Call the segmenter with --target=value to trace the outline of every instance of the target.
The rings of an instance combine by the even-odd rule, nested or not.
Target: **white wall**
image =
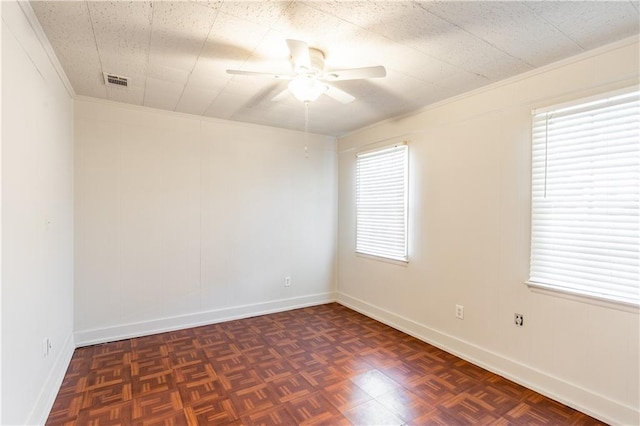
[[[2,17],[2,66],[1,223],[2,357],[1,398],[2,414],[0,424],[43,423],[51,407],[74,348],[72,329],[73,325],[73,279],[72,256],[73,252],[72,147],[72,103],[71,98],[39,39],[37,27],[32,27],[27,15],[33,17],[29,5],[3,1],[1,5]],[[45,337],[51,338],[53,346],[49,357],[43,357],[42,342]]]
[[[639,424],[639,312],[531,291],[524,283],[528,276],[530,217],[530,133],[531,109],[638,83],[639,45],[636,38],[584,55],[433,107],[407,117],[386,121],[339,139],[339,170],[338,301],[357,309],[607,421],[625,424]],[[409,140],[410,154],[410,261],[406,266],[355,255],[355,151],[378,141]],[[515,312],[524,314],[525,326],[517,329],[512,321]],[[464,304],[465,320],[455,319],[454,304]]]
[[[75,100],[75,339],[80,345],[324,302],[334,300],[336,276],[337,178],[336,139],[312,134],[309,138],[309,158],[305,158],[305,134],[267,127],[202,118],[88,99]],[[284,288],[284,276],[291,276],[291,287]]]

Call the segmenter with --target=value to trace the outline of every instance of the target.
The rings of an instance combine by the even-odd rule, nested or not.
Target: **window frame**
[[[537,109],[532,110],[531,161],[531,216],[529,274],[526,284],[532,289],[541,293],[559,295],[574,300],[580,300],[598,305],[637,310],[640,306],[640,286],[636,287],[635,298],[632,291],[630,296],[620,296],[605,287],[609,285],[603,279],[598,286],[594,285],[589,289],[581,289],[579,284],[575,283],[564,285],[560,282],[540,282],[533,278],[534,248],[536,236],[535,231],[536,196],[534,190],[535,173],[539,173],[540,168],[534,165],[534,152],[536,148],[535,129],[537,116],[554,112],[565,112],[582,108],[595,112],[604,107],[597,107],[625,97],[634,98],[632,110],[636,110],[640,104],[638,86],[618,90]],[[548,169],[546,162],[547,149],[545,145],[545,163],[543,167],[545,192],[549,181],[546,174]],[[589,240],[590,248],[598,247],[595,242]],[[640,160],[634,166],[636,171],[640,171]],[[597,158],[601,159],[607,154],[599,154]],[[578,161],[579,157],[573,156],[571,160]],[[564,196],[562,200],[567,202],[568,196]],[[550,124],[545,123],[545,132]],[[637,147],[640,153],[640,140]],[[601,128],[607,127],[604,122]],[[566,137],[565,142],[572,139]],[[592,191],[595,186],[589,186]],[[610,213],[605,217],[612,217]],[[631,225],[627,230],[632,229]],[[634,111],[631,116],[635,115]]]
[[[407,264],[409,261],[408,245],[409,233],[409,149],[407,140],[402,142],[377,146],[373,148],[357,152],[356,151],[355,170],[355,245],[354,250],[357,255],[394,263]],[[360,175],[361,159],[371,158],[377,155],[382,155],[386,151],[391,152],[389,160],[393,160],[394,156],[393,152],[399,148],[402,149],[402,191],[403,227],[402,232],[403,236],[402,247],[402,253],[397,252],[393,253],[371,249],[361,244],[361,207],[361,185]],[[380,238],[381,234],[376,235]]]

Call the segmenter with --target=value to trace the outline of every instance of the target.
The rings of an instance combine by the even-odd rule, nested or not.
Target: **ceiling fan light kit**
[[[328,86],[313,77],[304,75],[295,78],[289,82],[288,87],[295,98],[302,102],[311,102],[317,100],[319,96],[328,90]]]
[[[292,73],[287,75],[265,72],[238,70],[228,69],[226,73],[234,75],[270,77],[271,78],[289,80],[288,89],[300,102],[307,103],[317,100],[320,95],[324,94],[344,104],[352,102],[355,97],[331,85],[327,81],[353,80],[386,77],[386,69],[382,66],[376,66],[325,71],[324,54],[321,50],[309,47],[305,41],[289,39],[285,41],[289,49],[292,68]],[[278,101],[282,99],[282,94],[278,94],[271,101]]]

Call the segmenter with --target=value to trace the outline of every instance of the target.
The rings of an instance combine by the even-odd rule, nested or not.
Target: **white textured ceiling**
[[[292,96],[275,103],[270,99],[286,87],[286,81],[225,74],[228,68],[277,72],[290,72],[286,38],[302,40],[325,52],[327,68],[345,68],[385,65],[387,78],[334,82],[335,86],[356,96],[356,102],[344,105],[324,96],[310,106],[309,130],[319,134],[340,135],[383,119],[407,113],[438,101],[639,33],[639,1],[549,1],[531,2],[447,1],[435,2],[359,1],[288,1],[284,2],[210,1],[167,2],[163,1],[102,2],[98,1],[31,1],[32,6],[64,69],[77,94],[167,110],[300,130],[304,129],[304,106]],[[105,87],[102,72],[130,77],[131,83],[127,89]]]

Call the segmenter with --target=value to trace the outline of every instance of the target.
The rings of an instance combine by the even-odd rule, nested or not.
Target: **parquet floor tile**
[[[287,403],[287,409],[291,414],[296,423],[300,425],[323,424],[330,424],[336,419],[341,419],[342,415],[328,400],[320,391],[310,395],[306,395]]]
[[[238,414],[242,416],[252,414],[261,411],[271,410],[277,407],[280,403],[274,390],[267,384],[263,383],[259,383],[236,391],[231,391],[229,395]]]
[[[177,385],[182,400],[185,405],[190,405],[209,400],[218,400],[225,399],[228,395],[222,384],[219,380],[211,380],[213,381],[190,382],[182,383]]]
[[[406,423],[393,412],[375,400],[371,400],[345,412],[345,416],[352,424],[361,425],[396,425],[400,426]]]
[[[375,369],[351,378],[354,383],[374,398],[400,387],[398,383],[384,374],[377,370]]]
[[[295,424],[296,422],[285,406],[278,406],[273,409],[257,412],[243,416],[240,422],[243,425],[285,425]]]
[[[400,387],[379,396],[376,400],[388,409],[394,413],[405,422],[411,422],[417,419],[421,416],[432,411],[433,407],[417,395],[405,388]]]
[[[323,305],[75,349],[46,425],[332,425],[569,425],[602,425],[597,420],[338,304]]]
[[[348,410],[363,403],[373,399],[370,395],[363,390],[352,381],[348,379],[327,387],[321,391],[333,406],[343,413]]]
[[[132,403],[121,402],[119,403],[114,403],[107,406],[97,407],[90,409],[81,410],[76,419],[65,424],[94,425],[129,425],[133,424],[132,415]]]

